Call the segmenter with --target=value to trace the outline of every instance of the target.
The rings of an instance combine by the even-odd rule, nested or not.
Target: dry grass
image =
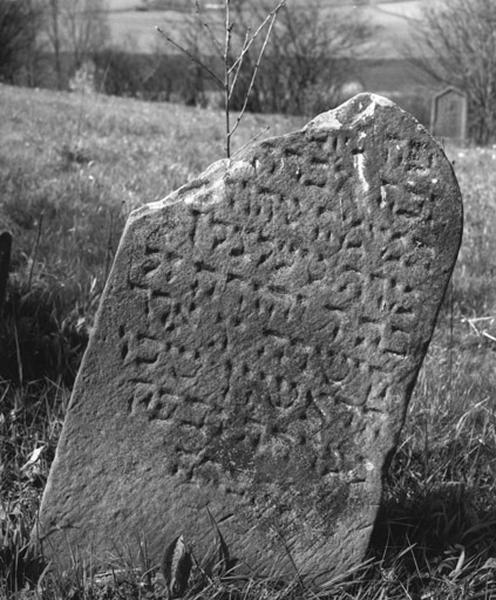
[[[147,569],[146,549],[139,543],[116,558],[116,571],[94,580],[85,565],[76,564],[70,573],[41,572],[43,567],[25,549],[54,451],[73,380],[100,293],[128,210],[144,202],[157,200],[223,154],[223,126],[221,113],[105,97],[89,98],[0,86],[0,198],[0,223],[5,220],[15,232],[14,256],[4,317],[0,323],[0,598],[163,598],[163,582]],[[190,598],[221,599],[233,598],[278,600],[319,598],[376,600],[496,598],[496,379],[494,372],[496,325],[496,287],[491,284],[496,267],[496,210],[492,195],[496,187],[496,150],[448,148],[464,194],[466,215],[465,236],[453,282],[411,403],[407,421],[385,485],[382,507],[367,558],[368,563],[346,577],[317,590],[303,589],[296,581],[281,587],[267,580],[227,581],[217,577],[195,582]],[[298,121],[249,115],[242,126],[238,147],[270,123],[272,135],[298,127]]]

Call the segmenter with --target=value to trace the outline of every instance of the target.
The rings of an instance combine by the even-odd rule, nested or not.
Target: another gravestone
[[[431,113],[431,130],[434,136],[462,141],[466,139],[467,117],[467,98],[465,93],[453,87],[449,87],[436,95],[433,99]]]
[[[380,500],[382,469],[398,438],[409,399],[459,247],[462,216],[460,193],[450,163],[423,127],[395,105],[379,97],[363,94],[310,122],[303,130],[259,143],[230,161],[217,162],[196,180],[157,203],[146,206],[130,215],[101,304],[95,329],[81,367],[43,499],[39,534],[47,554],[63,563],[71,553],[91,555],[93,564],[137,546],[137,539],[145,537],[151,558],[158,562],[166,546],[181,534],[199,561],[211,551],[215,534],[211,514],[241,568],[251,567],[256,574],[307,575],[336,573],[363,559]]]

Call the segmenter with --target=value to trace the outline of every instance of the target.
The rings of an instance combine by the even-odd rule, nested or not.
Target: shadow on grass
[[[377,565],[372,569],[380,572],[379,576],[393,584],[401,581],[401,587],[414,597],[431,598],[429,590],[435,587],[437,593],[444,589],[447,598],[468,597],[492,598],[496,591],[496,509],[495,505],[482,508],[477,500],[478,490],[459,483],[444,483],[433,489],[407,489],[400,492],[386,488],[369,545],[368,556]]]

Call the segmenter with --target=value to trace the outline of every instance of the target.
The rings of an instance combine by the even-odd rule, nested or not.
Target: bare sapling
[[[247,109],[249,97],[253,89],[259,68],[279,12],[286,5],[286,0],[279,0],[265,16],[254,32],[250,28],[246,29],[241,47],[238,51],[236,58],[232,59],[233,43],[232,34],[235,23],[232,18],[231,0],[224,0],[224,11],[223,40],[219,40],[210,24],[203,17],[199,2],[196,0],[196,15],[215,50],[215,53],[220,60],[223,68],[223,73],[220,77],[201,57],[196,55],[172,37],[160,27],[156,27],[157,31],[173,46],[195,63],[209,76],[223,93],[223,100],[225,119],[225,153],[227,158],[231,158],[231,141]],[[243,98],[243,103],[237,116],[233,119],[231,104],[245,59],[254,43],[258,38],[262,39],[249,79],[249,84]]]

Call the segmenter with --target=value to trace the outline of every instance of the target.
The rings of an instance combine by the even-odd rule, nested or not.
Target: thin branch
[[[225,34],[224,57],[224,83],[223,85],[224,89],[226,136],[226,157],[230,159],[230,140],[231,136],[230,129],[230,96],[229,92],[230,88],[230,79],[229,56],[231,45],[231,33],[232,25],[230,21],[230,0],[225,0]]]
[[[231,67],[231,71],[238,67],[238,63],[242,62],[246,54],[255,40],[258,36],[261,31],[269,21],[275,17],[280,10],[286,3],[287,0],[280,0],[274,9],[268,13],[262,22],[253,34],[246,48],[244,46],[242,51],[235,61]]]
[[[230,65],[230,56],[232,48],[232,31],[234,25],[231,21],[230,0],[224,0],[225,18],[224,27],[225,35],[223,48],[214,33],[210,24],[202,18],[201,9],[199,1],[195,0],[197,18],[202,25],[223,62],[224,70],[223,80],[203,61],[191,51],[168,35],[167,33],[157,26],[156,30],[172,45],[208,74],[224,92],[226,156],[230,159],[231,147],[231,139],[246,111],[248,101],[253,89],[256,77],[278,13],[286,4],[286,0],[279,0],[276,5],[265,17],[254,33],[252,34],[249,28],[246,32],[240,52],[234,62]],[[231,100],[242,69],[243,64],[248,52],[261,32],[268,23],[268,27],[263,43],[252,71],[251,77],[241,110],[232,129],[231,127]]]
[[[217,84],[222,88],[224,87],[224,82],[204,63],[200,60],[191,52],[173,39],[158,26],[156,26],[157,32],[161,34],[169,43],[188,56],[192,61],[198,65],[208,73]]]
[[[270,131],[270,125],[267,125],[257,133],[250,137],[246,143],[244,144],[234,152],[235,156],[242,152],[245,148],[249,146],[254,142],[259,139]]]
[[[243,65],[243,60],[239,60],[239,62],[237,58],[238,66],[232,79],[229,92],[229,96],[231,99],[235,88],[238,77],[241,71],[242,63]],[[243,42],[242,50],[242,52],[248,43],[250,34],[250,33],[249,29],[245,34],[245,38]]]
[[[247,91],[245,95],[244,102],[241,110],[232,129],[229,132],[229,139],[236,130],[245,112],[248,103],[249,97],[253,88],[255,80],[264,52],[269,40],[272,29],[274,25],[277,15],[278,14],[274,13],[262,46],[260,51],[255,65],[253,71],[250,83]]]
[[[215,36],[211,28],[209,23],[203,19],[201,10],[199,0],[195,0],[196,13],[197,17],[201,24],[207,32],[208,35],[219,57],[223,60],[223,50],[221,44]]]
[[[36,261],[40,244],[41,236],[42,232],[44,213],[44,209],[40,213],[39,217],[37,235],[33,250],[30,258],[31,262],[28,280],[28,284],[27,286],[29,291],[31,288],[32,280],[33,276],[34,268]]]

